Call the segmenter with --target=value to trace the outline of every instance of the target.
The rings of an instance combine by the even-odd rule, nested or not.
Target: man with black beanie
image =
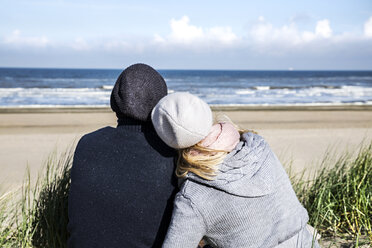
[[[176,191],[176,185],[174,175],[174,163],[175,151],[164,144],[155,132],[150,119],[150,113],[159,100],[167,94],[167,87],[164,80],[160,74],[148,65],[142,64],[135,64],[124,70],[118,78],[111,94],[111,107],[118,119],[118,124],[116,128],[106,127],[85,135],[80,140],[75,151],[73,165],[71,171],[71,185],[69,199],[69,222],[68,227],[70,234],[68,248],[82,248],[123,247],[136,248],[161,247],[171,216],[174,195]]]

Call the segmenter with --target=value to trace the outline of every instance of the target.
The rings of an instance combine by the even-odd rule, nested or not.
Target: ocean
[[[198,96],[211,105],[326,105],[356,104],[361,105],[372,105],[372,71],[234,71],[212,70],[158,70],[167,83],[169,92],[189,92]],[[0,68],[0,107],[22,107],[89,106],[109,106],[111,90],[121,70],[97,69],[38,69],[16,68]]]

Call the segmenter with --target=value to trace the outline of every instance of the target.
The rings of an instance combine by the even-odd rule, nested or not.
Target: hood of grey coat
[[[205,180],[192,173],[187,174],[186,179],[211,187],[221,190],[233,195],[244,197],[257,197],[266,195],[273,191],[274,183],[274,173],[270,171],[269,166],[270,160],[274,159],[274,162],[279,162],[273,155],[270,148],[264,139],[260,135],[249,132],[243,134],[241,140],[233,151],[229,153],[219,167],[215,180]]]

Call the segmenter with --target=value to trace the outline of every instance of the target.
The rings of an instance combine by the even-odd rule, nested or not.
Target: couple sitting
[[[187,93],[176,93],[167,95],[167,87],[162,76],[152,68],[143,64],[135,64],[123,71],[116,82],[111,95],[111,106],[118,118],[117,128],[106,127],[84,136],[79,142],[76,149],[71,174],[71,187],[69,199],[69,247],[83,248],[88,247],[165,247],[196,248],[202,239],[213,247],[318,247],[307,227],[308,215],[297,199],[289,180],[281,164],[262,137],[252,132],[237,129],[232,123],[222,122],[212,125],[212,113],[208,105],[197,97]]]

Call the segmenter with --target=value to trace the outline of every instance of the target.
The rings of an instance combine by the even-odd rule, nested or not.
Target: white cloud
[[[303,42],[310,42],[314,40],[315,38],[316,40],[316,34],[314,32],[308,31],[304,31],[303,33],[302,31],[301,37]]]
[[[259,23],[257,25],[253,26],[251,30],[250,29],[250,34],[255,41],[258,42],[267,42],[273,32],[273,28],[271,24],[265,21],[265,20],[261,15],[258,19]]]
[[[50,41],[46,36],[28,36],[18,30],[15,30],[0,40],[0,51],[3,45],[4,50],[18,50],[19,47],[23,47],[30,51],[34,48],[46,47],[45,51],[58,51],[62,50],[76,54],[91,54],[96,53],[100,55],[105,54],[118,54],[135,59],[140,58],[147,58],[156,55],[162,60],[167,56],[174,58],[185,55],[191,61],[196,57],[207,59],[208,56],[222,58],[241,58],[250,56],[264,58],[302,58],[319,56],[319,58],[325,57],[331,53],[334,58],[336,54],[349,54],[350,58],[355,53],[364,55],[371,53],[372,23],[372,16],[364,23],[364,33],[334,33],[329,20],[325,18],[314,22],[312,28],[300,29],[301,25],[294,21],[290,21],[284,25],[279,26],[266,20],[263,16],[259,16],[256,22],[244,33],[238,35],[231,27],[226,25],[206,27],[193,23],[187,15],[182,17],[171,19],[169,23],[169,33],[162,35],[156,34],[151,36],[116,35],[112,37],[106,36],[100,36],[88,38],[83,36],[69,40],[56,40]],[[360,52],[362,46],[364,51]]]
[[[258,24],[252,27],[250,31],[250,38],[254,43],[263,45],[273,43],[288,43],[295,44],[298,42],[299,36],[298,32],[294,24],[286,25],[279,28],[275,28],[272,24],[268,22],[262,17],[260,16]]]
[[[228,45],[238,40],[237,35],[232,31],[231,27],[227,26],[218,26],[210,28],[204,28],[190,24],[190,20],[188,16],[184,16],[179,19],[171,19],[170,24],[171,29],[171,33],[165,37],[163,37],[158,34],[154,34],[154,41],[157,43],[162,43],[184,45],[190,45],[194,46],[196,43],[203,46],[206,45],[213,45],[217,44]]]
[[[227,27],[214,27],[209,29],[208,32],[207,37],[208,35],[213,42],[215,40],[225,44],[230,44],[237,40],[238,39],[234,32],[232,31],[231,27],[225,26]]]
[[[4,43],[7,44],[17,46],[23,46],[40,47],[44,47],[50,43],[49,39],[45,36],[38,36],[40,37],[34,36],[24,36],[22,35],[20,30],[15,30],[9,35],[4,37]]]
[[[264,17],[260,16],[257,23],[252,27],[249,33],[250,34],[250,38],[255,44],[262,45],[274,44],[299,45],[306,44],[306,43],[321,39],[328,39],[332,37],[332,30],[330,26],[329,20],[326,19],[318,21],[315,27],[315,31],[299,31],[295,23],[291,23],[288,25],[284,25],[280,27],[275,27],[270,23],[266,21]]]
[[[326,38],[330,38],[332,35],[332,30],[330,26],[329,20],[325,19],[324,20],[318,21],[315,30],[315,35],[318,37]]]
[[[364,35],[367,37],[372,37],[372,16],[365,22],[364,27]]]
[[[317,21],[315,29],[315,32],[308,31],[304,31],[301,33],[301,37],[303,42],[309,42],[313,41],[317,39],[328,39],[332,37],[332,29],[331,29],[329,20],[325,19],[323,20]]]
[[[193,41],[202,39],[204,35],[203,29],[200,27],[194,26],[189,24],[189,19],[187,16],[183,16],[180,20],[172,19],[170,22],[170,24],[172,32],[169,36],[169,38],[173,41],[183,43],[189,43]]]

